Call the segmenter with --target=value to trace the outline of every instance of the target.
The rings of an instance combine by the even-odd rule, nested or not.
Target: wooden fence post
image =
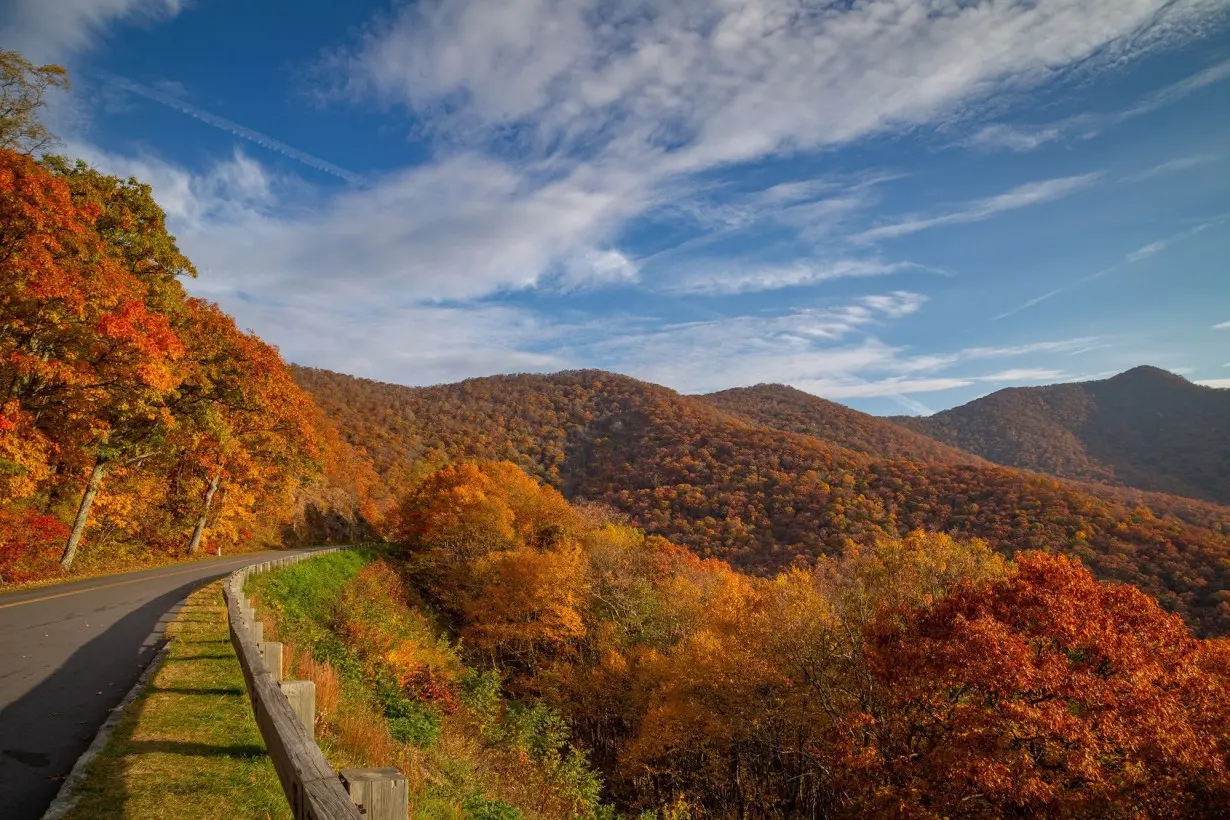
[[[275,681],[280,682],[283,678],[283,645],[279,642],[268,642],[260,641],[257,646],[266,667],[272,675]]]
[[[299,681],[280,681],[278,684],[293,710],[300,720],[310,737],[314,738],[315,688],[314,682],[298,680]]]
[[[351,799],[360,809],[367,820],[405,820],[409,811],[407,782],[399,769],[388,767],[376,768],[344,769],[339,772],[339,777]]]

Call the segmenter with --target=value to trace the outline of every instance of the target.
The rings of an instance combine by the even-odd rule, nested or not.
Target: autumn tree
[[[881,623],[871,634],[869,666],[887,694],[881,712],[868,716],[870,730],[860,738],[866,745],[842,779],[854,810],[931,817],[1075,816],[1130,817],[1213,817],[1230,799],[1230,722],[1230,691],[1217,647],[1192,638],[1181,620],[1132,587],[1097,582],[1077,561],[1035,552],[1017,557],[1017,570],[992,583],[964,582],[933,607],[917,607]]]
[[[151,288],[123,264],[94,227],[102,209],[94,203],[76,201],[67,184],[27,158],[11,152],[0,153],[0,267],[4,271],[0,306],[6,318],[1,347],[7,404],[15,402],[44,438],[55,443],[63,467],[84,467],[89,473],[62,562],[70,567],[93,500],[110,464],[148,457],[173,421],[165,400],[179,380],[176,364],[185,352],[168,316],[149,303]]]
[[[38,118],[37,113],[44,104],[44,95],[51,89],[65,90],[70,86],[66,70],[58,65],[35,66],[15,51],[0,50],[0,149],[19,152],[28,155],[37,153],[55,143],[55,138]]]
[[[320,449],[314,406],[293,382],[277,351],[254,336],[238,330],[233,321],[215,305],[194,298],[187,303],[188,315],[185,332],[190,351],[184,366],[184,378],[169,401],[181,422],[176,443],[191,473],[200,478],[201,493],[187,547],[190,554],[199,548],[217,496],[225,484],[232,488],[230,516],[251,516],[251,502],[260,497],[267,503],[286,493],[299,478],[319,469]]]

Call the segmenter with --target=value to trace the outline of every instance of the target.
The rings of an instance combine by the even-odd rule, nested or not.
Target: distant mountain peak
[[[1180,375],[1171,372],[1151,365],[1139,365],[1112,377],[1107,381],[1129,383],[1133,382],[1150,383],[1162,383],[1190,385],[1189,381]]]
[[[1201,499],[1230,505],[1230,475],[1224,467],[1230,462],[1230,398],[1226,392],[1195,384],[1177,374],[1144,364],[1103,380],[1008,389],[923,419],[898,419],[906,427],[1001,464],[1071,478]]]

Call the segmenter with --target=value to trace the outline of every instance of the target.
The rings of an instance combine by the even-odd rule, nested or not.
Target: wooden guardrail
[[[257,723],[296,820],[407,820],[408,798],[405,778],[392,768],[349,769],[334,773],[314,739],[314,684],[310,681],[282,681],[282,645],[264,641],[262,624],[244,593],[244,584],[249,576],[342,549],[338,547],[290,555],[241,569],[231,574],[223,586],[228,611],[231,639],[239,659]]]

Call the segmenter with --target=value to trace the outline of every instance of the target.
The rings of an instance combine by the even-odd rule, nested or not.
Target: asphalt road
[[[163,631],[178,605],[204,580],[220,577],[248,564],[257,563],[285,553],[248,554],[88,580],[0,595],[0,817],[4,820],[37,820],[54,798],[61,782],[92,740],[111,709],[124,697],[161,645]]]

